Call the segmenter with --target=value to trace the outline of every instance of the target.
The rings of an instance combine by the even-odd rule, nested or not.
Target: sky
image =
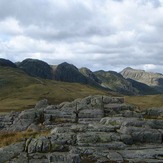
[[[55,65],[66,61],[78,67],[87,67],[93,71],[98,70],[109,70],[120,71],[126,67],[130,67],[138,69],[143,69],[147,71],[163,73],[163,0],[0,0],[0,58],[8,59],[14,62],[23,60],[26,58],[33,58],[42,60]]]

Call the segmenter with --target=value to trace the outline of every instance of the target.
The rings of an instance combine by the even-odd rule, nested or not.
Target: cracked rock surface
[[[4,116],[0,116],[0,132],[24,131],[28,129],[39,131],[47,129],[51,131],[48,136],[37,136],[39,137],[25,139],[20,142],[4,147],[0,148],[0,162],[15,163],[74,163],[103,163],[116,162],[120,163],[147,162],[155,163],[159,162],[163,162],[163,121],[160,117],[163,113],[163,109],[159,108],[151,109],[141,112],[130,105],[124,104],[124,98],[120,97],[111,97],[98,95],[96,96],[90,96],[83,99],[77,99],[72,102],[65,102],[58,105],[48,105],[47,100],[43,100],[37,103],[35,108],[15,113],[14,112]]]

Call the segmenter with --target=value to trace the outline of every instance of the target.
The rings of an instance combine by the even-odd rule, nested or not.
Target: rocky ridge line
[[[163,87],[163,75],[158,73],[147,72],[143,70],[139,70],[128,67],[126,68],[119,73],[125,78],[133,79],[133,80],[146,84],[146,85],[156,87],[156,86],[159,87]]]

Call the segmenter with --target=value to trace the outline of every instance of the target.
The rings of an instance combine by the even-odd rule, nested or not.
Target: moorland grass
[[[153,95],[137,96],[126,96],[125,99],[126,102],[132,104],[136,106],[140,109],[142,110],[150,108],[163,108],[163,94],[158,94],[160,95]]]

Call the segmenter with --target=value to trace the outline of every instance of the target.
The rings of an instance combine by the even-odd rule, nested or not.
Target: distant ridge
[[[155,88],[158,92],[163,93],[163,75],[159,73],[157,73],[147,72],[143,70],[139,70],[130,68],[126,68],[120,72],[123,76],[124,78],[129,79],[135,80],[135,81],[143,83],[151,87]]]
[[[2,59],[0,59],[0,66],[16,67],[22,70],[27,74],[33,77],[53,80],[72,83],[78,83],[95,87],[96,88],[126,95],[141,95],[154,94],[163,93],[163,76],[162,74],[152,73],[148,73],[143,70],[136,70],[130,67],[125,68],[121,73],[118,73],[114,71],[105,71],[101,70],[94,72],[93,72],[89,69],[85,67],[79,69],[75,66],[66,62],[64,62],[58,65],[50,65],[47,63],[41,60],[28,58],[28,59],[23,60],[22,62],[18,62],[15,64],[8,60]]]

